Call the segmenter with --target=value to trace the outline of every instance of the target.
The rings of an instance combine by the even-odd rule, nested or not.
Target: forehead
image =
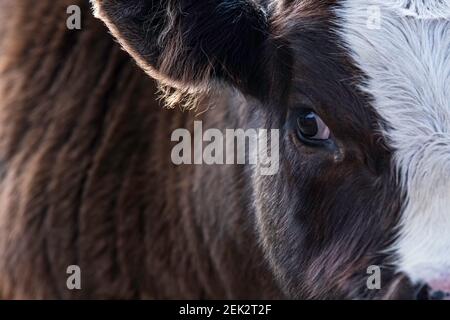
[[[344,0],[336,11],[341,26],[338,33],[344,41],[348,51],[354,61],[368,79],[361,88],[373,97],[377,113],[395,126],[396,135],[411,135],[411,128],[416,134],[418,128],[407,124],[419,120],[424,123],[418,127],[423,133],[430,134],[438,130],[446,130],[450,124],[448,120],[450,93],[449,87],[450,73],[450,20],[440,17],[450,12],[449,8],[441,8],[443,1],[408,1],[403,4],[399,1],[359,0]]]
[[[396,135],[410,136],[412,131],[417,132],[417,121],[423,122],[418,128],[425,132],[448,129],[450,125],[449,107],[450,95],[450,2],[433,1],[367,0],[342,0],[338,1],[297,1],[292,3],[287,16],[288,36],[294,54],[293,95],[295,100],[296,90],[301,89],[313,93],[321,99],[326,113],[331,113],[338,118],[347,117],[347,124],[359,126],[363,129],[377,130],[374,121],[384,128],[397,128]],[[390,121],[394,118],[402,119],[401,123]],[[389,132],[385,132],[385,137],[390,138]],[[396,148],[395,141],[391,139],[392,145]],[[408,124],[415,123],[414,127]]]

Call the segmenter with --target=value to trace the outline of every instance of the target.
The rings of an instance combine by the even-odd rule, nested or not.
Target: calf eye
[[[328,140],[330,137],[330,130],[321,118],[317,114],[312,111],[305,111],[300,114],[297,118],[297,130],[299,137],[302,141],[306,141],[305,140],[314,142]]]

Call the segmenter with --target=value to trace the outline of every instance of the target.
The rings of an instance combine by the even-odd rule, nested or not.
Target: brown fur
[[[210,168],[175,167],[170,160],[170,133],[176,128],[191,124],[194,115],[174,110],[163,110],[157,102],[155,85],[114,42],[103,25],[91,16],[88,2],[81,0],[0,0],[1,23],[0,30],[0,159],[1,166],[0,205],[0,297],[5,298],[268,298],[281,297],[267,268],[254,236],[251,219],[238,214],[245,205],[236,186],[243,183],[236,180],[238,167],[212,176]],[[65,29],[66,7],[72,4],[80,5],[83,12],[83,27],[81,31]],[[69,291],[66,287],[66,267],[74,263],[82,268],[82,291]],[[216,112],[211,123],[219,123],[226,113]],[[232,199],[217,195],[239,193]],[[206,207],[192,205],[204,202]]]

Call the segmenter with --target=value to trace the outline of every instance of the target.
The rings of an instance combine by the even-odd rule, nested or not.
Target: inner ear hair
[[[250,94],[256,97],[267,89],[262,87],[267,84],[265,68],[267,61],[267,42],[269,38],[269,24],[267,15],[262,5],[253,0],[93,0],[96,17],[102,19],[121,45],[137,62],[142,69],[162,84],[165,92],[174,92],[166,87],[175,88],[182,99],[200,93],[205,93],[220,85],[232,85],[246,94]]]

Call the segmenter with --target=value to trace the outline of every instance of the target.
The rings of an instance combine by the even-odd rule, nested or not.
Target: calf
[[[361,275],[369,264],[383,265],[388,273],[403,273],[409,278],[409,290],[403,290],[406,281],[397,281],[388,291],[415,296],[414,288],[429,287],[429,291],[450,292],[450,218],[448,188],[450,135],[450,3],[434,1],[356,1],[352,0],[330,1],[130,1],[104,0],[94,1],[97,15],[102,19],[122,45],[148,74],[164,84],[186,93],[195,94],[215,90],[222,85],[228,85],[257,105],[253,118],[261,127],[281,128],[281,171],[275,178],[252,174],[250,185],[252,192],[252,214],[256,216],[258,234],[265,256],[285,293],[292,297],[360,297],[365,295]],[[380,20],[370,24],[374,14]]]
[[[450,289],[450,231],[448,150],[450,146],[450,5],[444,1],[313,0],[92,0],[96,16],[103,20],[115,38],[149,76],[157,80],[169,106],[183,105],[201,111],[204,128],[262,128],[279,130],[279,169],[276,175],[260,175],[259,165],[174,165],[170,160],[170,133],[181,127],[192,129],[193,115],[150,109],[155,100],[153,83],[141,75],[93,25],[88,38],[78,38],[77,49],[89,48],[101,67],[83,80],[95,84],[93,94],[77,79],[80,89],[67,97],[83,92],[91,108],[86,110],[75,102],[72,112],[79,120],[62,119],[64,100],[51,104],[50,128],[40,129],[48,140],[34,144],[34,157],[23,162],[31,138],[8,151],[2,195],[8,209],[1,212],[1,226],[15,227],[0,239],[2,256],[0,290],[7,296],[27,296],[27,285],[33,287],[32,296],[175,298],[339,298],[356,299],[377,298],[396,299],[443,298]],[[78,264],[85,273],[85,288],[79,293],[66,293],[57,270],[67,264]],[[381,267],[381,290],[371,290],[367,284],[369,267]],[[61,75],[57,69],[48,83],[76,78],[69,70]],[[32,268],[43,278],[27,277],[28,283],[18,280],[19,274]],[[65,133],[56,125],[58,121],[67,122],[72,129]],[[31,235],[38,241],[15,242]],[[16,105],[25,106],[27,101],[14,101]],[[26,75],[34,69],[22,67]],[[54,286],[45,289],[46,279]],[[56,89],[54,99],[63,94]]]

